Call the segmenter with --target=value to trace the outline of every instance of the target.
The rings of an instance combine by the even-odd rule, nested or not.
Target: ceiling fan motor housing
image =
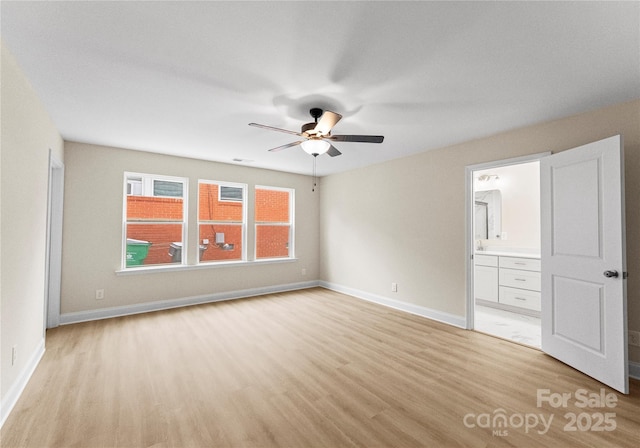
[[[301,133],[307,136],[313,136],[317,133],[314,132],[315,126],[316,128],[316,123],[312,122],[311,123],[307,123],[303,125],[302,124]]]
[[[310,115],[314,118],[314,122],[310,123],[307,123],[302,126],[301,132],[305,137],[310,138],[317,136],[317,132],[314,131],[317,125],[318,119],[322,116],[324,111],[319,108],[311,108],[309,111]]]

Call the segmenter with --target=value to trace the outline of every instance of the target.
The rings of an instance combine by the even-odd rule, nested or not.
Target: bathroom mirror
[[[502,200],[500,190],[495,190],[477,191],[474,193],[475,205],[474,219],[475,239],[500,239],[502,231],[501,222],[502,210]]]

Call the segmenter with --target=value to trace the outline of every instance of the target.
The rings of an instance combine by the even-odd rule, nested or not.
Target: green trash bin
[[[142,265],[148,254],[149,247],[151,243],[147,241],[132,239],[127,238],[126,255],[126,267]]]

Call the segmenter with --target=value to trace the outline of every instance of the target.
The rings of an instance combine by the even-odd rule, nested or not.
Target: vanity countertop
[[[540,254],[523,252],[507,251],[500,251],[492,250],[488,251],[482,250],[476,250],[474,254],[481,255],[504,256],[535,259],[540,259]]]

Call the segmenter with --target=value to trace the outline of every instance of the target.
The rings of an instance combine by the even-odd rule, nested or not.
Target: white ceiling
[[[1,2],[1,38],[17,59],[65,139],[231,163],[233,158],[248,159],[247,165],[310,175],[313,159],[298,147],[272,153],[265,150],[297,140],[295,136],[247,126],[253,122],[299,131],[301,124],[312,120],[307,111],[315,106],[343,114],[333,133],[385,135],[384,144],[336,143],[342,157],[318,157],[318,173],[323,176],[617,103],[640,98],[640,2],[216,2]]]

